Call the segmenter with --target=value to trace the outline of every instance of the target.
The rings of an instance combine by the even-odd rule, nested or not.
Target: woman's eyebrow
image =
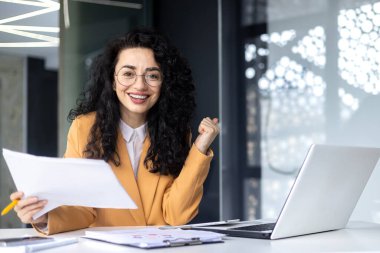
[[[160,71],[160,68],[158,67],[149,67],[144,70],[146,71]],[[127,68],[131,69],[136,70],[136,67],[132,65],[124,65],[120,68]]]
[[[144,70],[146,71],[160,71],[160,68],[158,67],[149,67]]]
[[[135,66],[129,65],[124,65],[120,68],[127,68],[135,70],[137,68]]]

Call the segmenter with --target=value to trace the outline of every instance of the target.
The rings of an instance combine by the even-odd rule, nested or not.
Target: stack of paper
[[[224,234],[212,232],[190,230],[174,229],[167,229],[163,230],[158,228],[144,228],[142,229],[128,229],[122,230],[100,231],[86,231],[84,238],[94,239],[112,243],[122,245],[124,245],[142,248],[153,248],[179,246],[192,245],[207,243],[223,242]]]

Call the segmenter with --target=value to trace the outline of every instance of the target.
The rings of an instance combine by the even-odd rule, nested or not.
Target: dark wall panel
[[[159,0],[154,2],[154,24],[157,29],[167,35],[170,39],[179,49],[188,60],[192,68],[196,86],[196,95],[197,109],[193,125],[193,130],[197,130],[199,124],[202,119],[207,116],[214,117],[219,117],[218,113],[218,5],[218,1],[184,0],[180,1],[170,0]],[[212,145],[215,155],[211,166],[209,175],[205,184],[204,195],[200,208],[200,213],[192,222],[198,222],[215,220],[219,220],[219,200],[220,196],[219,191],[219,142],[217,139]],[[197,137],[197,132],[193,131],[193,137]]]
[[[27,65],[28,70],[27,85],[27,152],[31,154],[56,157],[57,155],[57,71],[46,70],[44,60],[33,58],[28,58]]]

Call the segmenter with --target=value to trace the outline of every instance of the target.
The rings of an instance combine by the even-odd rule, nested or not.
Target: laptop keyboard
[[[266,223],[264,224],[259,224],[247,226],[241,227],[231,228],[231,230],[236,230],[253,231],[262,231],[273,230],[276,223]]]

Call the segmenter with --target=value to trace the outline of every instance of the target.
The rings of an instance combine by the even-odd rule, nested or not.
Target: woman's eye
[[[123,73],[123,76],[127,78],[133,78],[135,75],[135,73],[131,71],[127,71]]]
[[[147,79],[152,80],[160,80],[160,75],[157,73],[149,73],[146,75]]]

